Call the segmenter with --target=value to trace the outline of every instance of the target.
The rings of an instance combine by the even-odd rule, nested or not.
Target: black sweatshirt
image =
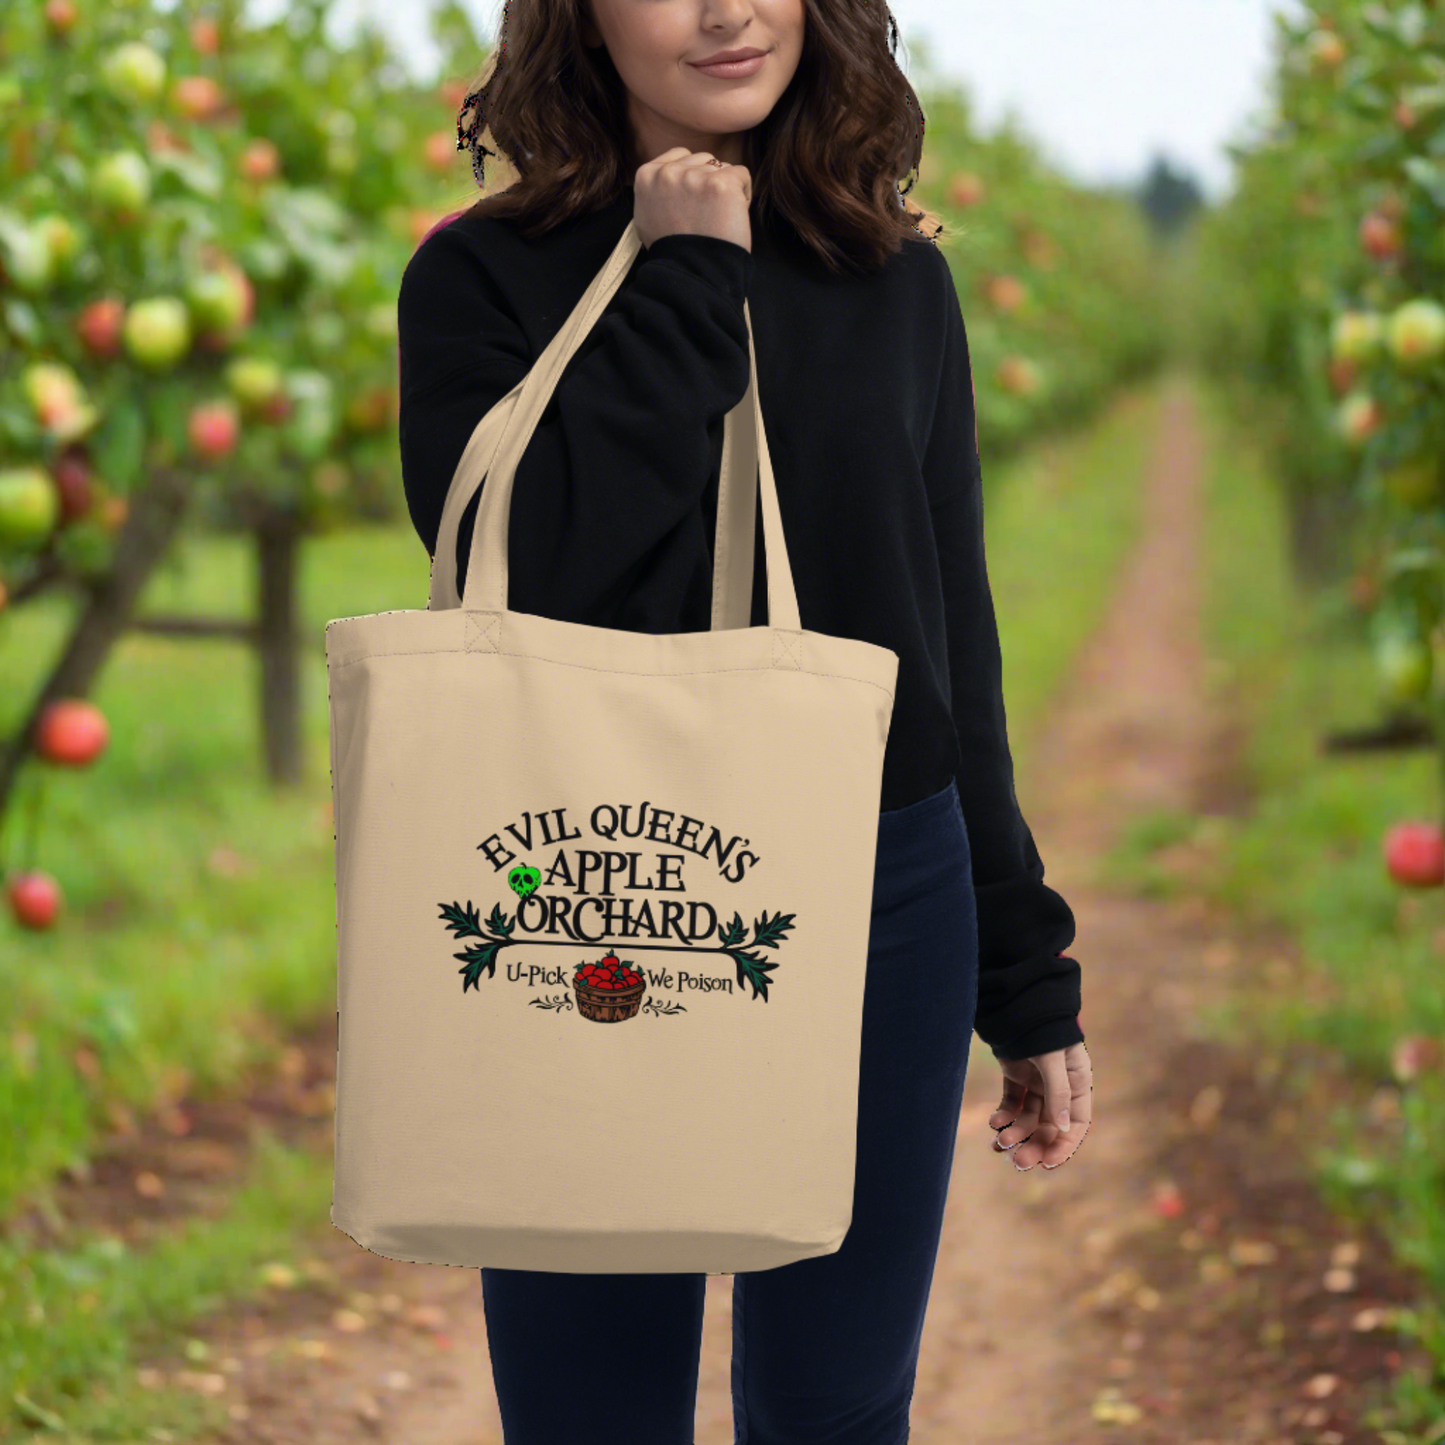
[[[724,415],[744,397],[750,376],[744,297],[752,318],[762,408],[803,629],[874,642],[899,654],[898,680],[882,776],[880,809],[899,809],[957,781],[970,843],[979,932],[978,1034],[999,1058],[1020,1059],[1080,1041],[1080,967],[1064,953],[1076,935],[1071,907],[1043,881],[1044,868],[1016,798],[1002,693],[1000,648],[985,564],[982,496],[968,343],[950,268],[941,250],[919,234],[872,277],[833,277],[784,224],[753,221],[753,249],[703,234],[668,234],[643,251],[564,371],[517,469],[509,536],[510,609],[566,621],[656,634],[709,629],[716,502]],[[523,377],[606,261],[634,212],[631,185],[612,202],[528,242],[507,222],[463,213],[427,236],[406,266],[398,294],[401,464],[410,517],[429,554],[434,556],[446,491],[475,424]],[[752,626],[766,624],[766,559],[758,505]],[[477,498],[463,513],[457,544],[458,592],[463,592]]]

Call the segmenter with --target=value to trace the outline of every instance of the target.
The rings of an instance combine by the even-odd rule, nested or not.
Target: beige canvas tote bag
[[[591,1273],[755,1271],[837,1251],[851,1223],[862,1011],[882,772],[899,659],[890,648],[802,629],[760,409],[749,312],[750,390],[725,419],[711,630],[662,636],[614,630],[509,610],[507,536],[516,468],[565,366],[624,279],[642,244],[633,223],[529,374],[479,422],[449,485],[426,608],[331,620],[326,629],[335,838],[339,1029],[332,1223],[371,1252],[409,1262]],[[759,482],[768,584],[768,624],[749,626]],[[484,478],[463,597],[455,587],[458,518]]]

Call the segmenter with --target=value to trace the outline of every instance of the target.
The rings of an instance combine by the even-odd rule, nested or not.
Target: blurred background
[[[970,334],[994,588],[1019,791],[1047,862],[1074,906],[1102,1130],[1055,1180],[1006,1176],[978,1139],[998,1072],[975,1044],[967,1115],[914,1411],[917,1440],[1434,1442],[1445,1438],[1445,842],[1441,836],[1445,681],[1445,7],[1423,0],[899,1],[900,61],[923,101],[927,138],[910,196],[938,218]],[[477,195],[456,112],[491,56],[501,6],[457,3],[9,0],[0,32],[0,875],[0,1440],[499,1440],[476,1276],[371,1257],[329,1225],[337,951],[324,628],[329,619],[426,605],[430,563],[406,513],[397,456],[396,295],[403,266],[426,232]],[[980,1263],[974,1204],[1001,1230],[1065,1257],[1054,1290],[1016,1288]],[[697,1440],[727,1441],[725,1280],[711,1280]],[[1028,1358],[985,1355],[1007,1337],[1049,1352],[1049,1427],[1028,1423]]]

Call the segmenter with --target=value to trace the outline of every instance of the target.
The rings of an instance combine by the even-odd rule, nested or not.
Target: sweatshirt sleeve
[[[1001,653],[985,557],[982,482],[968,341],[950,270],[945,300],[947,335],[939,396],[924,463],[944,594],[952,713],[959,744],[958,789],[969,837],[977,905],[980,975],[976,1031],[999,1059],[1022,1059],[1080,1042],[1081,968],[1066,952],[1075,938],[1075,920],[1067,901],[1044,882],[1044,866],[1016,798],[1002,687]]]
[[[746,393],[751,370],[743,301],[751,274],[752,252],[739,244],[698,233],[663,236],[644,250],[565,368],[521,458],[514,482],[508,542],[510,609],[599,626],[655,633],[677,632],[711,593],[711,552],[701,501],[720,451],[721,421]],[[435,555],[444,501],[457,465],[477,422],[529,371],[536,357],[478,252],[475,235],[452,224],[425,238],[404,269],[398,296],[399,440],[404,489],[412,522],[429,555]],[[464,588],[480,488],[462,514],[457,541],[458,593]]]

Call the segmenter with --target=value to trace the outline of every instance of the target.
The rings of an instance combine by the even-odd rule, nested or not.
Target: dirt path
[[[1350,1425],[1365,1385],[1395,1364],[1387,1331],[1361,1328],[1366,1307],[1407,1295],[1371,1240],[1346,1241],[1315,1201],[1297,1158],[1295,1120],[1254,1074],[1253,1063],[1194,1036],[1198,1008],[1257,959],[1265,942],[1238,938],[1198,906],[1114,897],[1091,881],[1092,866],[1130,815],[1161,805],[1208,810],[1228,803],[1228,722],[1211,716],[1201,692],[1198,561],[1203,457],[1191,391],[1177,380],[1166,391],[1148,478],[1145,528],[1102,627],[1047,719],[1020,794],[1053,883],[1073,904],[1086,980],[1083,1022],[1095,1067],[1095,1123],[1075,1157],[1058,1172],[1021,1174],[988,1147],[1000,1076],[985,1048],[974,1042],[945,1233],[930,1305],[912,1417],[915,1445],[1084,1445],[1104,1439],[1210,1445],[1249,1440],[1349,1445],[1379,1437]],[[212,1330],[211,1388],[234,1400],[229,1443],[377,1440],[407,1445],[501,1445],[477,1271],[392,1264],[322,1230],[308,1280]],[[728,1385],[731,1278],[709,1279],[695,1445],[727,1445],[733,1440]],[[1274,969],[1288,969],[1287,952],[1271,944]]]

